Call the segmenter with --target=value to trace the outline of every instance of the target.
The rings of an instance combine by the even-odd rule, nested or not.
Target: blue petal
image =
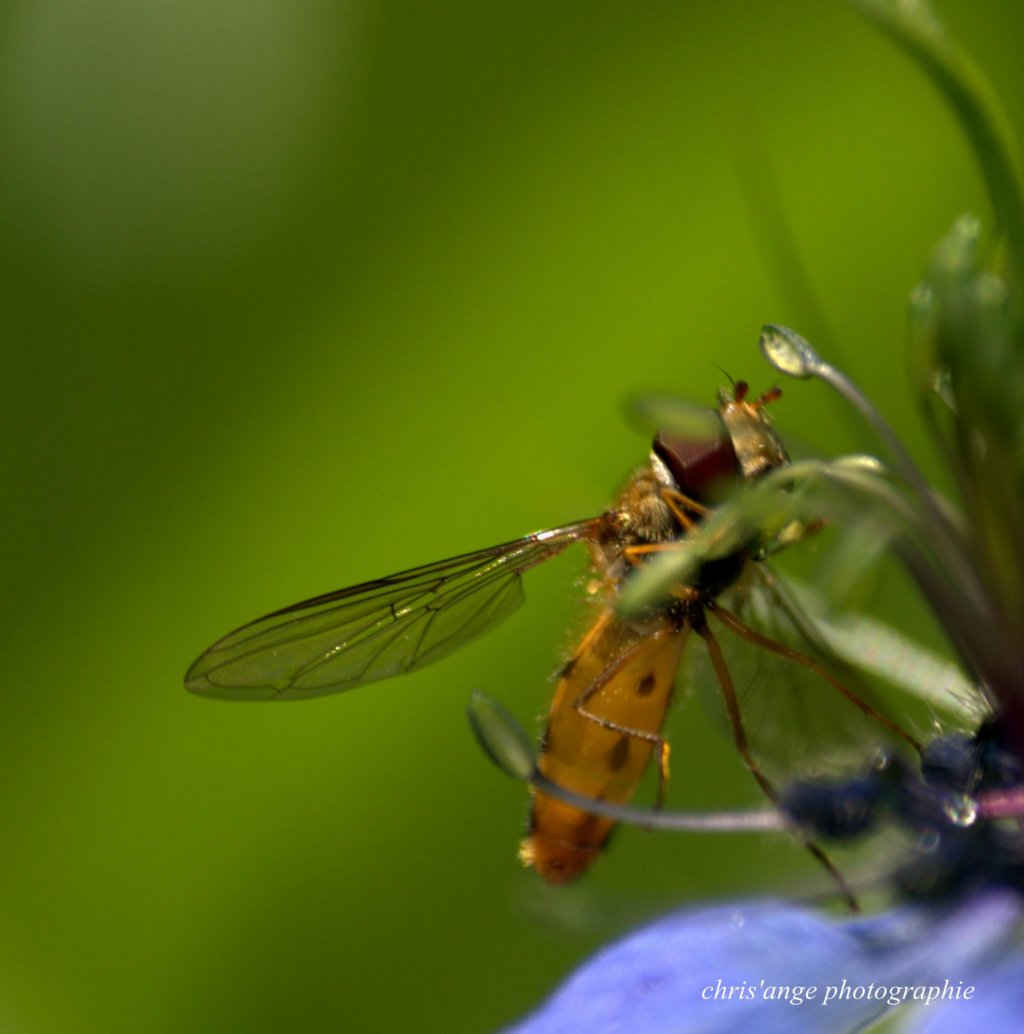
[[[873,919],[836,921],[784,902],[743,902],[696,911],[679,911],[631,935],[603,951],[578,971],[537,1013],[506,1034],[685,1034],[690,1031],[711,1034],[755,1030],[763,1034],[860,1030],[901,1001],[879,993],[882,988],[958,977],[1005,936],[1020,916],[1019,899],[1004,895],[976,900],[950,913],[908,908]]]
[[[961,995],[969,992],[969,996],[937,1001],[920,1009],[917,1016],[920,1022],[911,1028],[919,1034],[958,1034],[967,1029],[979,1030],[995,1034],[1006,1031],[1020,1030],[1024,1021],[1024,958],[1018,957],[973,981],[969,976]]]

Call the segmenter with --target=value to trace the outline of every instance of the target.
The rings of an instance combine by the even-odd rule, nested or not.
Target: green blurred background
[[[783,213],[849,368],[920,451],[902,358],[905,301],[933,243],[965,208],[988,214],[978,175],[953,120],[916,69],[844,4],[808,0],[618,3],[348,3],[278,0],[233,4],[39,0],[8,5],[0,17],[0,153],[4,385],[3,685],[0,689],[0,1029],[21,1032],[492,1031],[524,1012],[598,943],[677,902],[785,884],[814,870],[792,847],[755,838],[707,840],[626,831],[582,886],[552,893],[517,866],[525,793],[489,766],[468,733],[463,710],[471,688],[485,689],[532,723],[550,691],[549,675],[569,639],[581,560],[567,558],[529,576],[530,605],[489,638],[415,677],[304,705],[231,705],[188,696],[180,680],[197,652],[238,623],[309,595],[597,512],[647,445],[622,417],[624,399],[646,389],[710,400],[724,369],[762,389],[773,381],[755,347],[766,319],[822,334],[777,254],[763,248],[764,225]],[[750,783],[714,720],[688,706],[674,720],[674,804],[705,807],[751,799]],[[949,0],[939,10],[996,82],[1017,125],[1024,109],[1024,4]],[[855,444],[825,389],[793,383],[776,412],[784,429],[835,451]]]

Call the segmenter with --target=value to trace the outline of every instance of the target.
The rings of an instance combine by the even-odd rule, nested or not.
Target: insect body
[[[619,590],[655,554],[676,548],[731,488],[789,462],[784,448],[766,420],[762,407],[778,395],[777,390],[750,402],[743,382],[719,401],[719,433],[713,439],[694,441],[659,432],[647,466],[635,473],[614,507],[597,517],[318,597],[270,614],[227,635],[200,656],[185,677],[189,691],[226,699],[299,699],[336,692],[429,665],[499,623],[522,601],[521,574],[581,539],[589,544],[596,576],[594,594],[601,605],[597,617],[560,676],[542,752],[541,769],[555,781],[586,796],[624,803],[632,796],[653,752],[658,751],[663,786],[669,751],[660,733],[685,642],[693,631],[705,639],[726,700],[736,742],[755,775],[766,785],[748,751],[729,675],[705,618],[717,595],[737,580],[755,552],[756,542],[705,562],[695,577],[636,619],[620,617],[615,606]],[[566,882],[581,873],[598,854],[613,825],[538,793],[521,857],[550,882]]]
[[[662,788],[668,775],[668,744],[660,736],[686,640],[691,631],[705,637],[714,658],[719,652],[704,613],[715,597],[738,579],[750,557],[748,548],[706,562],[692,583],[676,587],[670,599],[639,619],[628,621],[616,614],[615,597],[624,579],[650,555],[671,549],[709,513],[711,504],[737,479],[754,478],[789,461],[783,447],[760,411],[773,394],[752,403],[745,400],[746,387],[740,384],[732,398],[723,397],[720,409],[724,432],[714,441],[694,442],[659,433],[654,442],[649,467],[635,474],[619,501],[605,538],[592,544],[595,566],[603,577],[605,600],[601,611],[561,673],[541,750],[540,771],[550,780],[583,796],[623,805],[631,799],[654,750],[658,750]],[[520,849],[520,857],[551,883],[569,882],[583,872],[599,854],[614,824],[540,792],[534,796],[529,832]],[[742,729],[730,686],[723,687],[740,736]]]

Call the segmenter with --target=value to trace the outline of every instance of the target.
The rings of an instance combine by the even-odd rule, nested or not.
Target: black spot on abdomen
[[[608,761],[609,767],[613,772],[620,771],[627,763],[629,759],[630,747],[630,736],[623,735],[616,743],[609,753]]]
[[[637,686],[637,693],[641,696],[648,696],[653,692],[656,686],[656,679],[653,673],[646,673],[640,680]]]

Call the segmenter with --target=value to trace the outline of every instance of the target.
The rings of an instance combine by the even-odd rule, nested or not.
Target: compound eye
[[[680,438],[664,432],[657,432],[652,445],[652,451],[665,464],[681,493],[697,502],[711,505],[732,486],[742,472],[731,440],[726,433],[716,440],[696,440]]]

